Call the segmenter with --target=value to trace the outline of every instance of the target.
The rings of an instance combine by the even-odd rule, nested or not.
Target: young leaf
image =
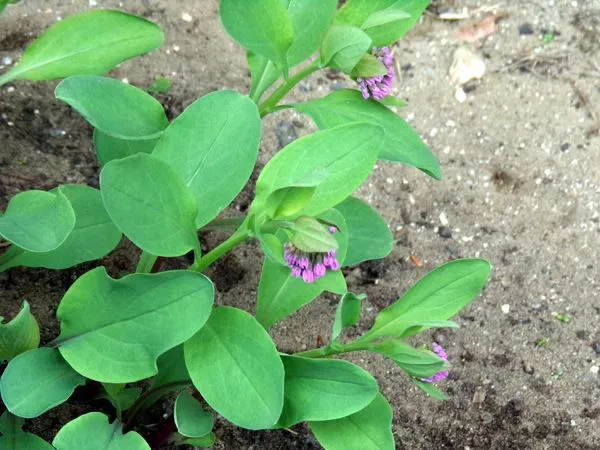
[[[277,422],[283,408],[284,376],[284,368],[274,343],[267,333],[253,317],[244,311],[229,307],[219,307],[214,309],[206,325],[188,341],[184,344],[185,361],[193,383],[210,406],[218,413],[234,424],[243,428],[254,430],[270,428]]]
[[[0,236],[25,250],[33,252],[46,252],[56,249],[65,241],[75,225],[75,214],[68,199],[60,189],[55,193],[33,190],[20,193],[14,196],[10,201],[4,215],[0,215]]]
[[[211,432],[206,435],[198,438],[188,438],[183,436],[179,436],[175,441],[177,445],[186,445],[194,447],[203,448],[208,448],[213,447],[216,442],[216,437],[214,433]]]
[[[130,408],[140,396],[142,389],[141,387],[124,388],[125,384],[121,383],[119,384],[103,383],[103,386],[106,392],[106,397],[118,411],[124,411]]]
[[[346,282],[343,274],[340,269],[335,271],[328,271],[325,276],[314,281],[319,286],[325,291],[333,293],[339,295],[344,295],[348,291]]]
[[[195,220],[196,227],[200,228],[211,220],[230,203],[245,185],[251,174],[257,157],[261,131],[260,118],[256,104],[248,98],[232,91],[218,91],[203,97],[192,104],[177,118],[168,127],[154,149],[153,156],[169,164],[174,171],[185,183],[194,196],[198,206],[198,213]]]
[[[336,23],[352,25],[363,28],[373,41],[373,46],[378,47],[388,46],[402,37],[415,25],[429,4],[430,0],[349,0],[336,17]]]
[[[282,70],[278,69],[272,61],[262,56],[249,51],[247,53],[247,60],[251,76],[251,85],[249,93],[249,97],[258,104],[260,99],[267,89],[269,89],[278,78],[282,76]]]
[[[137,381],[157,374],[156,358],[161,354],[187,340],[202,327],[210,315],[214,293],[213,285],[204,275],[189,271],[170,271],[157,274],[133,274],[117,280],[110,278],[103,267],[98,267],[80,277],[69,289],[63,298],[57,310],[57,317],[61,323],[61,332],[55,343],[63,356],[76,371],[93,380],[111,383],[121,383]]]
[[[230,36],[245,48],[272,61],[281,68],[286,69],[287,65],[286,53],[294,38],[294,29],[291,18],[283,3],[279,0],[263,0],[251,2],[244,0],[220,0],[220,17],[224,27]]]
[[[100,176],[101,194],[107,211],[112,220],[128,238],[145,251],[155,255],[172,257],[183,255],[198,246],[195,222],[198,208],[195,199],[189,189],[168,164],[149,155],[141,153],[119,160],[113,160],[102,169]]]
[[[27,418],[36,417],[67,400],[77,386],[84,384],[85,379],[73,370],[61,356],[57,349],[44,347],[27,351],[14,358],[8,365],[0,381],[0,392],[6,408],[12,413],[20,417]]]
[[[310,253],[315,252],[320,252],[325,253],[331,250],[339,248],[336,238],[317,220],[311,217],[302,216],[295,221],[292,229],[294,233],[291,239],[293,245],[302,251]]]
[[[164,35],[158,26],[142,18],[121,12],[108,10],[94,10],[70,17],[56,23],[27,48],[18,65],[0,77],[0,85],[15,79],[46,80],[76,75],[103,75],[126,59],[143,54],[160,47],[164,39]]]
[[[152,381],[151,388],[155,389],[159,387],[167,385],[182,384],[191,379],[185,365],[183,345],[178,345],[160,356],[157,361],[158,372]]]
[[[282,242],[277,236],[273,234],[261,233],[257,233],[261,248],[266,257],[270,258],[272,262],[276,263],[285,267],[287,264],[284,257],[284,247]]]
[[[335,206],[335,209],[343,215],[348,231],[348,250],[342,266],[350,266],[364,261],[384,258],[392,251],[393,245],[393,237],[387,225],[377,212],[367,204],[354,197],[349,197],[341,203]]]
[[[445,362],[434,353],[426,350],[419,350],[407,344],[397,340],[386,340],[381,342],[374,344],[369,347],[370,350],[381,354],[393,361],[410,376],[420,378],[427,378],[439,372],[444,367]]]
[[[343,329],[352,327],[359,321],[361,312],[361,301],[367,297],[364,294],[358,295],[348,292],[342,296],[336,310],[334,322],[332,328],[332,334],[331,341],[335,341],[340,335]]]
[[[398,337],[403,338],[411,337],[427,329],[432,328],[459,328],[459,325],[455,322],[447,320],[435,320],[433,321],[419,321],[416,323],[412,324]]]
[[[323,67],[328,66],[332,66],[340,69],[345,73],[349,74],[371,47],[371,38],[363,31],[359,28],[345,25],[335,25],[330,28],[321,45],[321,64]]]
[[[326,170],[327,178],[317,186],[311,199],[301,212],[308,216],[315,216],[326,211],[347,197],[367,178],[373,167],[384,138],[383,131],[379,126],[363,123],[351,123],[307,136],[293,142],[273,157],[265,167],[257,180],[255,205],[255,209],[259,207],[271,193],[283,188],[297,185],[298,181],[307,179],[310,173],[316,170]]]
[[[325,450],[347,450],[351,449],[370,450],[395,450],[394,438],[391,427],[392,421],[392,409],[382,394],[377,394],[372,402],[365,408],[349,416],[340,419],[325,421],[310,421],[310,429]]]
[[[56,450],[104,450],[150,450],[150,446],[146,442],[139,434],[133,431],[123,434],[123,425],[116,420],[110,425],[107,415],[97,412],[91,412],[83,415],[67,423],[57,434],[52,443]]]
[[[31,313],[29,305],[25,300],[21,310],[11,321],[6,324],[2,323],[4,318],[0,316],[0,363],[4,361],[9,361],[18,355],[27,351],[38,347],[40,340],[40,336],[39,327],[35,318]]]
[[[377,59],[374,55],[369,54],[365,54],[360,60],[354,68],[351,74],[352,78],[368,78],[381,75],[385,75],[387,73],[387,69],[383,63]]]
[[[421,322],[446,320],[452,317],[474,299],[479,293],[487,280],[491,267],[487,261],[479,259],[463,259],[447,263],[437,268],[421,279],[400,298],[394,303],[380,312],[377,317],[374,325],[367,335],[372,339],[387,336],[400,336],[409,328]]]
[[[392,96],[388,96],[378,101],[380,103],[387,106],[398,108],[403,108],[407,106],[408,104],[407,102],[397,97]]]
[[[447,400],[451,397],[439,390],[434,384],[415,379],[413,381],[417,387],[418,387],[431,397],[438,400]]]
[[[121,233],[106,213],[99,190],[83,185],[61,185],[60,192],[66,196],[75,214],[75,226],[64,242],[57,248],[48,252],[36,253],[13,247],[0,257],[0,271],[14,266],[39,267],[54,269],[65,269],[84,262],[102,258],[113,250],[121,240]]]
[[[184,436],[191,438],[198,438],[207,435],[212,430],[214,423],[214,418],[212,414],[202,409],[200,403],[192,396],[190,392],[186,390],[180,393],[176,400],[174,410],[174,419],[179,433]]]
[[[378,156],[379,160],[402,163],[416,167],[436,179],[441,179],[439,164],[431,152],[411,126],[382,104],[372,99],[367,100],[363,99],[361,93],[355,90],[338,90],[325,97],[304,103],[294,104],[295,109],[310,116],[321,130],[341,125],[351,121],[358,121],[376,124],[382,127],[385,131],[385,139]]]
[[[354,364],[340,360],[314,359],[282,355],[285,371],[285,400],[282,414],[277,425],[282,428],[287,428],[303,421],[314,420],[318,421],[338,419],[357,412],[369,405],[378,392],[377,382],[369,373]]]
[[[102,167],[112,160],[125,158],[138,153],[152,153],[155,146],[158,141],[158,138],[143,140],[138,139],[134,140],[117,138],[109,135],[95,128],[93,135],[93,140],[97,158]]]
[[[115,79],[97,76],[74,76],[66,79],[59,83],[55,90],[55,97],[68,104],[76,110],[95,128],[115,138],[134,140],[138,139],[145,140],[159,137],[168,124],[168,120],[161,104],[153,97],[141,89]]]
[[[4,450],[55,450],[51,445],[36,435],[22,431],[24,420],[6,411],[0,417],[0,447]]]

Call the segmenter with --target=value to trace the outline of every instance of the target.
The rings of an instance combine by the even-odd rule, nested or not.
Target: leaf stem
[[[152,269],[158,258],[158,256],[149,253],[143,250],[140,256],[136,269],[136,273],[151,273]]]
[[[359,340],[345,344],[334,343],[326,346],[296,353],[293,355],[310,358],[320,358],[357,351],[367,350],[368,347],[361,337]]]
[[[239,230],[222,243],[200,258],[195,261],[194,265],[189,269],[194,271],[201,272],[203,271],[217,260],[219,259],[249,238],[250,236],[250,231],[246,229],[237,229]]]
[[[290,77],[285,81],[259,106],[259,110],[261,117],[263,117],[271,112],[275,111],[278,102],[301,81],[308,76],[321,68],[319,58],[294,75]]]

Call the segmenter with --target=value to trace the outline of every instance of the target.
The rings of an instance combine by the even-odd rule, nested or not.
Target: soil
[[[495,267],[484,293],[456,318],[462,328],[421,336],[415,343],[441,342],[452,360],[451,376],[440,387],[453,397],[444,403],[426,397],[391,363],[373,355],[355,354],[353,360],[373,372],[394,409],[394,427],[399,449],[600,449],[600,379],[598,373],[600,362],[600,140],[598,133],[600,113],[600,0],[493,0],[436,1],[433,9],[395,51],[401,76],[395,95],[410,102],[400,113],[423,135],[441,162],[444,178],[438,183],[412,168],[381,163],[357,194],[379,210],[394,232],[397,246],[387,259],[354,267],[346,273],[351,290],[368,294],[360,324],[347,334],[351,339],[368,329],[378,311],[395,301],[412,283],[440,263],[459,257],[484,257]],[[161,24],[167,38],[162,50],[120,65],[111,75],[145,88],[161,75],[174,81],[168,95],[160,97],[172,118],[200,96],[223,87],[247,92],[249,80],[244,54],[225,34],[218,21],[216,0],[167,2],[150,0],[79,2],[27,0],[9,7],[0,18],[0,57],[16,59],[26,45],[57,19],[94,7],[121,8]],[[62,183],[98,184],[98,168],[91,142],[91,129],[77,114],[53,98],[54,82],[17,82],[0,90],[0,209],[15,193],[32,188],[47,189]],[[58,272],[17,268],[0,275],[1,315],[11,319],[26,299],[41,325],[43,343],[55,338],[59,329],[54,314],[62,295],[78,276],[101,263],[116,277],[133,270],[138,252],[126,242],[104,260]],[[217,302],[253,311],[260,268],[257,245],[244,245],[207,272],[217,285]],[[337,299],[324,296],[274,328],[273,335],[282,351],[297,351],[315,346],[318,335],[327,336]],[[217,421],[216,432],[220,449],[319,449],[317,442],[303,426],[287,431],[248,432]],[[289,111],[270,116],[264,121],[262,148],[257,170],[284,144],[315,129],[308,119]],[[458,103],[447,75],[453,53],[462,44],[482,55],[488,70],[482,79],[466,85],[467,101]],[[83,405],[72,401],[27,423],[27,427],[49,440],[63,424],[83,412],[103,405]],[[456,29],[481,17],[490,8],[505,13],[494,35],[470,45],[456,40]],[[354,83],[331,72],[321,72],[301,84],[289,98],[302,101]],[[456,22],[435,19],[447,6],[476,12],[472,19]],[[247,209],[252,193],[251,186],[232,204],[231,214]],[[224,235],[212,234],[203,238],[205,247],[213,247]],[[569,323],[557,320],[556,312],[571,317]],[[168,267],[182,267],[184,260],[175,260]],[[193,19],[185,22],[181,14],[188,13]]]

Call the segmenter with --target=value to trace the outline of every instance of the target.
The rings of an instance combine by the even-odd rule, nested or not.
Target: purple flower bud
[[[335,234],[338,230],[336,226],[331,226],[329,227],[329,231],[331,234]]]
[[[447,378],[449,374],[448,370],[441,370],[432,376],[427,378],[423,378],[420,380],[429,383],[435,383],[443,380]],[[434,342],[431,347],[433,352],[441,359],[446,362],[448,361],[448,356],[444,348],[440,345]]]
[[[316,278],[319,278],[325,275],[326,273],[326,266],[322,263],[317,263],[316,265],[315,263],[314,269],[313,271]]]
[[[380,49],[373,48],[372,53],[385,67],[388,72],[384,75],[380,75],[368,78],[357,78],[357,82],[361,91],[361,93],[364,99],[368,99],[370,97],[380,100],[391,94],[392,85],[395,77],[393,65],[393,55],[388,47],[384,47]]]
[[[338,258],[333,257],[330,263],[330,266],[329,266],[331,270],[338,270],[340,267],[340,265],[337,259]]]
[[[301,277],[302,273],[302,269],[298,267],[293,267],[291,273],[293,277],[297,278]]]
[[[303,270],[302,275],[303,281],[306,283],[313,283],[315,279],[315,276],[312,270],[313,269],[308,268],[308,269]]]

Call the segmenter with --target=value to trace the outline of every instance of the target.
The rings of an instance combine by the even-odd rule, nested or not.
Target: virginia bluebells
[[[443,380],[447,378],[450,373],[446,370],[442,370],[430,377],[421,379],[422,381],[430,383],[435,383]],[[448,361],[448,356],[443,347],[435,342],[432,345],[432,351],[441,359],[446,362]]]
[[[301,277],[305,283],[312,283],[325,275],[328,269],[334,271],[339,269],[340,265],[337,259],[335,249],[322,253],[311,253],[303,252],[288,242],[284,247],[284,257],[288,265],[292,270],[292,276],[299,278]],[[333,234],[338,230],[335,226],[329,226],[329,232]]]
[[[387,71],[385,75],[380,75],[368,78],[357,78],[357,79],[363,98],[368,99],[370,96],[378,101],[391,94],[392,85],[394,80],[393,55],[388,47],[384,47],[382,48],[373,48],[372,53],[385,67]]]

